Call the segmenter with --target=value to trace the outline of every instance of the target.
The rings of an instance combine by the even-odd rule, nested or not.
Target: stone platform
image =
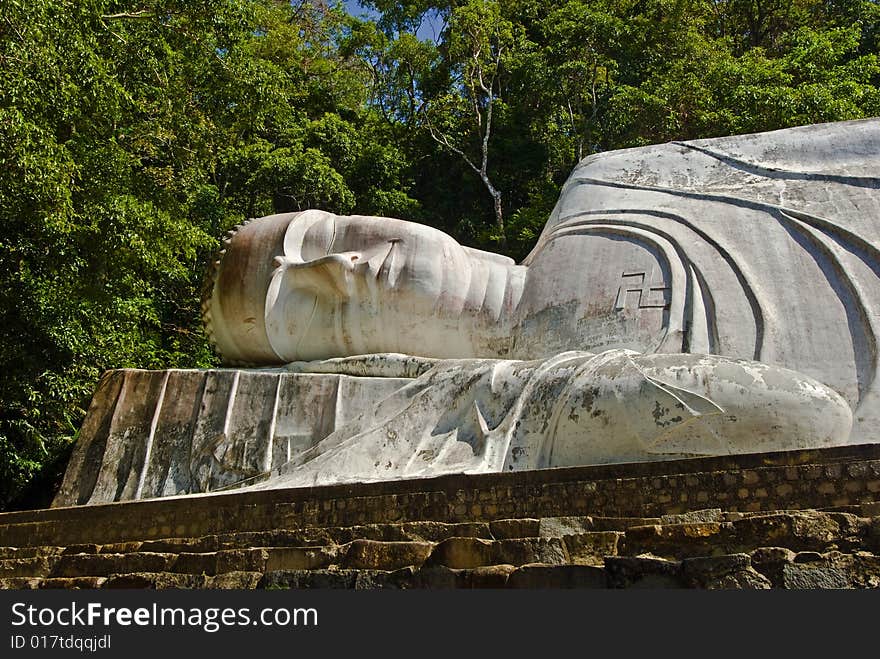
[[[247,491],[0,514],[0,585],[7,588],[73,587],[341,587],[348,588],[555,587],[844,588],[880,586],[880,444],[830,449],[483,475],[454,475],[428,479],[289,490]]]

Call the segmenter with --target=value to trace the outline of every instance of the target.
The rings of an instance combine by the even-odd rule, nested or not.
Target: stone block
[[[781,587],[787,589],[843,589],[851,587],[851,581],[846,571],[838,567],[833,567],[822,564],[792,564],[782,566],[782,576]]]
[[[338,557],[338,548],[334,547],[279,547],[266,549],[268,554],[264,570],[271,571],[304,569],[308,570],[328,568]]]
[[[295,570],[266,572],[259,581],[256,587],[260,589],[354,589],[357,578],[358,570]]]
[[[439,565],[451,568],[472,568],[495,564],[495,542],[477,538],[452,537],[437,544],[430,555],[428,562],[430,566]]]
[[[122,542],[118,543],[114,543],[101,545],[99,548],[99,553],[130,553],[140,551],[141,545],[144,543],[138,542]]]
[[[682,580],[687,587],[707,589],[770,589],[772,585],[769,579],[752,568],[750,556],[746,554],[732,554],[719,556],[690,558],[682,560],[681,567]]]
[[[413,581],[416,570],[411,565],[407,567],[392,571],[378,570],[358,570],[353,587],[357,590],[391,589],[396,590],[411,588],[413,587]]]
[[[563,539],[569,558],[568,562],[578,565],[604,565],[604,557],[618,555],[618,544],[624,536],[624,532],[604,531],[567,535]]]
[[[217,536],[211,535],[194,538],[173,538],[152,540],[148,540],[141,543],[140,551],[146,552],[169,553],[178,553],[185,552],[189,553],[206,552],[215,552],[220,548]]]
[[[204,585],[199,587],[210,589],[222,589],[251,590],[256,588],[263,576],[263,572],[241,571],[233,571],[206,577]]]
[[[731,522],[699,522],[695,523],[633,527],[627,529],[625,537],[626,551],[630,554],[652,553],[658,556],[683,557],[705,556],[728,553],[729,536],[731,528]]]
[[[826,513],[814,511],[795,511],[749,516],[732,523],[734,527],[733,532],[737,546],[749,549],[754,547],[769,546],[785,547],[797,551],[811,550],[816,551],[824,551],[832,547],[847,546],[857,541],[857,537],[864,527],[854,515],[843,513]]]
[[[430,565],[426,563],[412,575],[412,579],[409,583],[411,588],[438,590],[446,590],[460,588],[464,580],[461,574],[467,570],[449,568],[445,565],[437,564]]]
[[[646,556],[628,556],[626,557],[606,557],[605,562],[605,569],[608,576],[608,587],[613,588],[682,588],[683,584],[681,580],[681,562]]]
[[[594,530],[594,522],[593,518],[586,516],[565,516],[561,517],[548,517],[540,519],[539,530],[540,537],[561,537],[569,535],[585,533]]]
[[[538,537],[540,533],[540,520],[536,519],[504,519],[489,522],[489,528],[493,538],[498,540],[520,538],[531,538]]]
[[[783,567],[788,564],[792,563],[796,554],[792,550],[782,547],[761,547],[752,551],[750,555],[752,567],[769,579],[773,586],[777,587],[781,587],[782,583]]]
[[[624,531],[632,527],[639,526],[647,526],[660,524],[660,517],[592,517],[592,528],[589,530],[598,531]]]
[[[405,534],[402,525],[394,524],[369,524],[349,527],[342,527],[330,529],[329,534],[335,544],[347,544],[356,540],[368,540],[380,542],[388,542],[405,541],[409,540]]]
[[[217,565],[217,552],[192,553],[188,552],[183,552],[178,554],[176,559],[170,570],[176,573],[213,575],[218,572]]]
[[[10,577],[8,578],[0,578],[0,589],[5,590],[33,590],[41,588],[42,584],[45,580],[37,577]]]
[[[461,570],[458,576],[458,587],[475,589],[482,588],[496,589],[505,587],[508,583],[509,577],[516,569],[515,565],[505,564],[478,567],[467,570]]]
[[[723,514],[720,508],[712,508],[671,515],[662,515],[659,522],[662,525],[713,522],[718,522],[723,521]]]
[[[264,572],[268,557],[268,550],[264,548],[255,548],[251,549],[243,549],[223,550],[217,552],[216,574],[231,572]]]
[[[10,559],[19,559],[32,558],[55,555],[63,553],[65,547],[51,546],[36,546],[32,547],[0,547],[0,561]]]
[[[561,589],[590,588],[603,589],[608,587],[608,580],[606,571],[602,567],[583,565],[524,565],[511,572],[506,584],[507,588],[530,589]]]
[[[50,575],[60,559],[58,556],[39,556],[31,558],[10,559],[0,560],[0,578],[29,577],[45,577]]]
[[[344,556],[340,561],[340,565],[345,568],[354,569],[394,570],[408,566],[421,566],[431,553],[434,546],[430,543],[410,541],[406,542],[381,542],[369,540],[354,540],[344,550]]]
[[[112,589],[199,589],[206,586],[208,578],[203,575],[183,574],[164,572],[134,572],[123,574],[114,574],[109,576],[102,587]]]
[[[495,545],[493,564],[509,564],[518,566],[533,563],[539,563],[556,565],[568,563],[568,558],[564,543],[558,538],[520,538],[516,539],[499,540]]]
[[[98,589],[103,587],[107,580],[107,577],[60,577],[56,578],[46,578],[41,580],[39,587],[42,589],[60,589],[67,590],[90,589]]]
[[[452,537],[470,537],[488,539],[492,539],[492,534],[487,523],[483,522],[450,524],[450,523],[426,521],[422,522],[407,522],[401,526],[402,540],[409,540],[433,542],[439,542]]]
[[[136,573],[159,573],[169,570],[177,558],[175,554],[165,553],[138,552],[126,554],[74,554],[62,556],[52,571],[51,577],[109,576],[113,574]]]

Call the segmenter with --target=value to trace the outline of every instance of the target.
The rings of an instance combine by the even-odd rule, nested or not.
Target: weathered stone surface
[[[308,569],[306,570],[326,568],[338,560],[339,550],[335,545],[330,547],[283,547],[266,549],[268,554],[264,570],[269,571]]]
[[[99,548],[99,553],[111,553],[113,554],[128,553],[140,551],[143,543],[139,542],[125,542],[123,543],[113,543],[101,545]]]
[[[278,529],[257,532],[222,534],[216,536],[217,549],[225,549],[259,547],[271,547],[292,546],[297,547],[320,546],[335,544],[342,544],[336,542],[328,529],[311,528],[301,529]]]
[[[682,560],[681,567],[682,580],[687,587],[710,589],[768,589],[772,587],[770,580],[752,568],[750,556],[746,554],[733,554],[724,556],[689,558]]]
[[[518,538],[533,538],[541,535],[540,531],[541,523],[539,519],[507,519],[493,521],[489,523],[489,527],[492,537],[498,540]]]
[[[61,554],[65,548],[56,546],[34,546],[32,547],[0,547],[0,560],[33,558]]]
[[[433,545],[429,543],[411,541],[407,542],[381,542],[369,540],[355,540],[348,545],[340,562],[341,567],[352,569],[394,570],[408,566],[419,566],[423,564],[431,553]]]
[[[354,589],[360,571],[351,569],[343,570],[298,570],[266,572],[255,587],[263,589]]]
[[[682,588],[683,584],[681,580],[681,563],[648,556],[628,556],[624,557],[605,557],[605,567],[608,577],[608,587],[613,588]]]
[[[239,571],[233,571],[206,577],[204,585],[199,587],[210,589],[241,589],[250,590],[256,588],[263,577],[263,572]]]
[[[768,578],[775,587],[780,587],[783,579],[783,567],[788,564],[792,563],[796,554],[792,550],[782,547],[760,547],[751,552],[751,563],[753,568]]]
[[[721,509],[710,509],[700,510],[679,514],[661,516],[659,523],[663,525],[709,522],[718,522],[725,521]]]
[[[269,551],[263,548],[223,550],[216,553],[217,560],[215,574],[234,572],[263,572],[267,563],[269,555]]]
[[[833,547],[844,548],[857,544],[864,525],[856,516],[842,513],[825,513],[814,511],[802,511],[750,516],[734,522],[732,534],[738,546],[781,546],[796,550],[823,551]]]
[[[582,565],[524,565],[511,572],[506,584],[510,588],[527,588],[531,589],[558,588],[596,588],[603,589],[608,587],[608,579],[606,571],[602,567]]]
[[[170,571],[180,573],[212,575],[218,573],[217,562],[217,552],[202,552],[198,553],[182,552],[177,555],[176,559]]]
[[[95,554],[100,553],[101,545],[97,544],[90,543],[86,544],[76,544],[67,546],[62,552],[63,555],[88,554]]]
[[[358,570],[356,578],[353,586],[355,590],[366,590],[387,589],[398,590],[413,587],[413,578],[416,571],[414,567],[409,566],[392,571],[382,570]]]
[[[8,577],[4,578],[0,578],[0,589],[19,590],[32,590],[40,588],[44,579],[37,577]]]
[[[624,531],[632,527],[639,526],[647,526],[660,524],[660,518],[626,517],[591,517],[591,528],[587,530],[600,531]]]
[[[431,564],[427,563],[418,570],[413,573],[410,577],[410,587],[422,589],[443,590],[462,588],[465,580],[464,575],[470,570],[464,569],[455,569],[439,564]]]
[[[126,554],[87,554],[81,553],[62,556],[52,570],[51,577],[103,576],[119,573],[131,573],[146,572],[157,573],[169,570],[177,558],[175,554],[163,553],[138,552]]]
[[[603,565],[605,556],[613,556],[618,554],[618,545],[624,536],[622,532],[603,531],[605,532],[590,532],[568,535],[562,538],[568,554],[568,562],[578,565]]]
[[[250,546],[304,546],[333,543],[326,530],[360,524],[387,524],[394,513],[404,526],[411,521],[428,520],[428,526],[466,521],[476,500],[493,519],[514,516],[531,518],[560,517],[573,512],[592,515],[593,530],[615,530],[646,523],[659,523],[659,518],[608,517],[642,512],[661,513],[690,507],[680,502],[691,490],[680,473],[699,479],[701,488],[713,488],[719,498],[725,496],[737,510],[724,512],[726,522],[757,516],[741,508],[759,505],[761,516],[779,508],[779,500],[771,497],[737,499],[738,475],[745,469],[753,469],[769,482],[794,482],[799,490],[797,508],[821,506],[827,496],[819,494],[808,476],[811,468],[833,462],[845,466],[859,465],[880,473],[880,445],[863,445],[844,449],[683,460],[670,462],[611,465],[531,472],[529,494],[515,494],[518,474],[455,475],[432,479],[364,484],[351,488],[249,492],[178,499],[161,499],[110,506],[96,506],[0,514],[0,545],[21,548],[88,543],[104,546],[116,542],[156,542],[172,544],[144,545],[141,551],[176,551],[174,533],[186,533],[191,552]],[[460,489],[471,494],[467,504],[460,504],[447,495]],[[479,534],[488,538],[488,527],[478,522]],[[863,504],[858,505],[859,516],[864,516]],[[722,552],[741,551],[734,546]],[[846,468],[839,478],[848,479]],[[267,539],[266,532],[279,538]]]
[[[880,142],[880,122],[877,118],[593,154],[575,167],[531,254],[520,265],[503,256],[467,248],[437,229],[396,219],[337,215],[314,209],[265,217],[237,227],[225,241],[203,304],[206,331],[228,362],[280,368],[158,372],[129,370],[103,378],[57,505],[70,505],[200,492],[241,485],[274,488],[467,472],[490,473],[590,464],[835,446],[870,440],[880,418],[880,395],[865,380],[880,364],[874,340],[880,274],[872,246],[880,235],[876,153]],[[835,506],[859,503],[880,486],[875,474],[853,471],[842,489],[833,468],[818,475],[815,490]],[[758,469],[741,474],[741,499],[799,499],[795,482],[765,483]],[[666,513],[715,505],[714,491],[689,478],[689,493]],[[483,503],[469,502],[472,519],[485,519]],[[454,450],[463,441],[472,452]]]
[[[865,540],[866,548],[875,553],[880,553],[880,513],[878,515],[870,519],[866,525],[865,534]]]
[[[781,587],[788,589],[842,589],[851,587],[849,575],[842,569],[821,564],[787,564],[782,567]]]
[[[198,538],[173,538],[154,540],[148,540],[141,543],[140,550],[145,552],[168,553],[190,553],[215,552],[221,548],[220,544],[217,537],[212,535]]]
[[[501,588],[508,585],[510,575],[514,573],[517,568],[513,565],[507,564],[496,564],[496,565],[477,567],[472,569],[460,571],[459,576],[458,587],[463,588]]]
[[[269,551],[265,548],[252,548],[193,553],[183,552],[177,555],[169,569],[175,572],[196,574],[213,575],[229,572],[263,572],[269,558]]]
[[[460,569],[451,568],[441,565],[428,565],[424,566],[413,574],[411,579],[405,587],[427,589],[459,589],[502,588],[506,586],[509,575],[516,569],[513,565],[501,564]]]
[[[678,556],[685,557],[704,556],[727,553],[732,524],[724,522],[698,522],[678,524],[632,527],[627,529],[625,539],[627,554],[651,553],[660,556]]]
[[[849,576],[851,585],[857,588],[868,588],[875,589],[880,588],[880,556],[867,554],[866,552],[859,552],[851,557],[851,566],[849,570]]]
[[[207,587],[208,579],[205,575],[185,574],[166,572],[132,572],[124,574],[115,574],[108,576],[106,581],[103,585],[104,588],[113,589],[199,589]]]
[[[393,524],[370,524],[355,526],[330,529],[329,534],[335,544],[346,544],[359,539],[386,542],[405,541],[410,540],[405,534],[401,525]]]
[[[495,542],[478,538],[454,537],[445,540],[437,544],[430,555],[428,565],[440,565],[450,568],[473,568],[495,564]]]
[[[560,538],[520,538],[516,539],[499,540],[495,543],[492,561],[493,564],[509,564],[517,566],[533,563],[560,565],[568,562],[568,557],[565,545]]]
[[[593,518],[586,516],[560,516],[558,517],[544,517],[539,520],[539,535],[542,537],[561,537],[583,533],[595,530],[605,530],[597,528]],[[614,530],[622,530],[621,525],[617,525]]]
[[[434,542],[439,542],[452,537],[469,537],[489,539],[493,537],[488,524],[479,522],[454,524],[439,522],[409,522],[401,525],[402,539],[407,540]]]
[[[47,589],[63,589],[67,590],[78,589],[98,589],[103,587],[107,581],[108,577],[99,577],[83,576],[81,577],[71,577],[47,578],[42,580],[40,584],[40,588]]]
[[[32,558],[8,559],[0,560],[0,578],[25,577],[44,577],[50,574],[60,559],[60,556],[39,556]]]

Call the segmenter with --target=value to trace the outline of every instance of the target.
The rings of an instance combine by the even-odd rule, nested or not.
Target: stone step
[[[267,531],[251,531],[193,536],[176,536],[172,533],[159,538],[135,538],[121,542],[71,544],[71,547],[105,547],[104,551],[111,553],[124,553],[130,551],[214,551],[239,547],[292,545],[304,546],[346,543],[356,539],[367,539],[381,541],[418,541],[439,542],[451,537],[473,537],[489,539],[508,539],[526,537],[556,537],[589,531],[622,531],[633,526],[641,526],[660,523],[660,518],[624,518],[581,516],[567,516],[536,519],[501,519],[488,522],[456,523],[420,521],[339,527],[280,528]],[[0,546],[0,559],[28,556],[27,552],[56,553],[50,546],[31,545],[23,540],[14,546]],[[1,528],[0,543],[4,536],[19,536],[17,524]]]
[[[275,564],[263,563],[260,570],[232,570],[210,574],[164,570],[135,570],[149,563],[141,558],[126,564],[128,570],[100,575],[63,576],[57,573],[40,576],[16,576],[0,578],[0,588],[16,589],[59,588],[229,588],[242,589],[265,588],[568,588],[624,588],[787,589],[880,588],[880,557],[863,551],[851,553],[802,551],[798,552],[778,547],[761,547],[750,552],[673,560],[650,556],[606,556],[601,565],[529,563],[523,565],[497,564],[460,568],[430,562],[391,569],[377,569],[378,561],[370,559],[378,548],[361,546],[356,559],[344,566],[312,568],[292,568],[281,560]],[[404,563],[416,548],[394,547]],[[87,561],[78,566],[105,569],[112,563]],[[117,558],[110,555],[82,555],[78,559]],[[65,567],[70,568],[76,563],[68,562]]]
[[[521,519],[501,520],[485,523],[454,524],[430,521],[332,528],[281,529],[270,531],[230,533],[197,537],[172,537],[101,544],[82,544],[66,547],[48,546],[0,547],[0,560],[10,558],[25,558],[63,553],[127,553],[132,552],[185,553],[199,553],[241,548],[290,546],[299,547],[341,545],[360,539],[389,542],[400,541],[439,542],[452,537],[467,537],[497,540],[537,537],[546,538],[557,538],[589,532],[624,531],[628,528],[660,523],[660,518],[553,517],[540,519]]]
[[[157,548],[154,543],[143,543],[134,551],[131,546],[119,547],[131,551],[116,553],[107,551],[110,546],[73,546],[61,552],[27,558],[13,558],[0,561],[0,578],[47,578],[106,577],[116,574],[145,573],[173,573],[215,575],[232,572],[268,572],[298,570],[341,569],[392,571],[406,567],[439,566],[454,569],[469,569],[499,565],[519,566],[534,563],[558,565],[601,565],[605,556],[616,554],[623,532],[600,531],[567,535],[561,538],[513,538],[494,540],[472,537],[450,537],[438,543],[419,541],[386,541],[358,539],[345,544],[301,547],[256,547],[193,552],[181,551],[144,551]]]
[[[849,513],[810,511],[792,511],[744,516],[728,515],[721,520],[631,527],[625,533],[625,553],[632,555],[647,553],[665,557],[688,557],[709,556],[747,551],[764,546],[778,546],[797,551],[810,550],[814,551],[845,550],[864,546],[868,549],[876,548],[880,535],[879,518],[865,518]]]
[[[880,588],[880,508],[875,503],[829,510],[731,512],[709,509],[652,518],[617,518],[582,516],[506,519],[466,523],[420,521],[326,528],[285,529],[93,544],[0,547],[0,588],[234,588],[337,587],[360,588],[547,587],[828,588]]]

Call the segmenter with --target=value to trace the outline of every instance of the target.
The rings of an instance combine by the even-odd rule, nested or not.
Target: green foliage
[[[200,325],[198,298],[205,266],[223,231],[248,216],[315,207],[346,213],[358,209],[406,212],[414,207],[393,148],[381,132],[371,132],[368,79],[361,61],[341,55],[337,47],[352,23],[343,13],[273,2],[94,1],[56,0],[8,0],[0,10],[0,185],[0,368],[0,506],[47,504],[101,371],[121,367],[154,368],[208,366],[214,362]],[[354,181],[356,171],[371,179]]]
[[[214,363],[198,320],[198,298],[203,271],[224,230],[248,217],[309,208],[400,217],[432,224],[474,247],[505,249],[518,260],[528,254],[574,164],[595,152],[678,139],[700,138],[880,115],[880,5],[874,0],[374,0],[363,3],[382,12],[377,22],[354,20],[338,7],[276,0],[6,0],[0,6],[0,382],[0,507],[47,504],[98,378],[104,369],[208,366]],[[432,17],[443,29],[437,42],[416,38],[418,27]]]

